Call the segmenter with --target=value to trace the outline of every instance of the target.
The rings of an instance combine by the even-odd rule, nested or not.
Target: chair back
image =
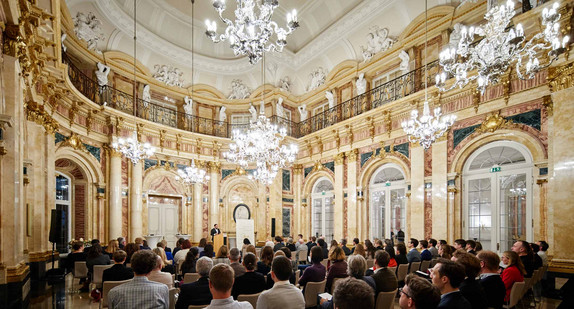
[[[170,288],[169,291],[169,309],[175,309],[175,305],[177,301],[179,290],[178,288]]]
[[[538,269],[533,271],[532,280],[532,286],[538,282],[538,279],[540,271]]]
[[[326,284],[326,280],[322,280],[324,281],[316,282],[308,282],[305,287],[305,291],[304,295],[305,301],[305,307],[307,308],[312,307],[316,307],[317,305],[317,295],[324,292]]]
[[[431,261],[430,266],[429,264],[429,268],[433,268],[436,264],[438,260],[438,258],[433,258]]]
[[[394,300],[397,293],[398,289],[388,292],[379,292],[376,301],[375,309],[392,309],[394,306]]]
[[[295,273],[295,285],[297,285],[300,278],[300,276],[301,270],[298,269]]]
[[[373,267],[374,265],[374,259],[370,259],[370,258],[366,260],[367,265],[367,269],[369,269]]]
[[[413,262],[410,264],[409,273],[413,273],[417,271],[418,270],[419,270],[421,263],[422,262]]]
[[[422,261],[420,265],[420,271],[426,273],[430,266],[430,262],[432,261],[428,260],[424,260],[426,261]]]
[[[331,295],[334,290],[335,290],[336,286],[340,281],[341,280],[347,279],[345,278],[333,278],[333,280],[331,288]]]
[[[85,261],[75,261],[73,272],[74,278],[87,278],[88,274],[88,269]]]
[[[406,277],[408,270],[409,265],[407,264],[401,264],[398,266],[397,273],[397,278],[398,282],[404,281],[404,280]]]
[[[131,263],[127,263],[125,264],[127,268],[131,268]]]
[[[297,260],[299,263],[304,262],[306,265],[307,263],[307,251],[304,251],[302,250],[297,253]]]
[[[200,277],[200,274],[198,273],[187,273],[184,275],[183,282],[184,284],[193,282],[197,281]]]
[[[208,306],[210,305],[190,305],[189,304],[188,309],[202,309],[207,307]]]
[[[328,264],[328,259],[323,259],[321,262],[321,263],[327,270]]]
[[[258,298],[261,293],[257,293],[255,294],[244,294],[238,295],[237,300],[238,301],[246,301],[250,303],[253,307],[255,309],[256,307],[257,302]]]
[[[397,267],[388,267],[389,271],[390,269],[395,275],[396,273],[396,271]]]
[[[92,282],[93,283],[95,284],[97,288],[101,288],[102,283],[102,279],[104,270],[111,268],[113,265],[111,264],[109,265],[94,265],[93,273],[93,277]]]
[[[261,254],[262,248],[256,248],[256,253],[258,254],[256,254],[259,259],[261,256]]]
[[[108,308],[108,295],[109,291],[115,287],[131,281],[133,279],[127,279],[129,280],[117,281],[109,281],[103,282],[102,295],[102,308]]]
[[[523,293],[523,290],[525,290],[525,282],[515,282],[512,287],[511,290],[508,307],[510,308],[515,307],[522,297]]]

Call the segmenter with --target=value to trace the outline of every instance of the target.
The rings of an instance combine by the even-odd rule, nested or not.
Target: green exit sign
[[[501,167],[499,166],[495,166],[494,168],[493,166],[490,170],[491,173],[499,172],[501,171]]]
[[[385,185],[385,186],[389,187],[387,186],[391,186],[391,183],[390,182],[386,182]]]

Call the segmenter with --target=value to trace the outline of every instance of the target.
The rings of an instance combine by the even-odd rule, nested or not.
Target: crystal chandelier
[[[288,147],[284,145],[280,145],[286,135],[285,128],[278,129],[277,125],[271,124],[270,120],[264,114],[263,101],[257,121],[251,121],[248,130],[245,132],[238,130],[233,131],[232,139],[234,143],[230,144],[230,150],[223,155],[230,162],[237,164],[246,169],[249,163],[256,163],[256,170],[249,177],[268,185],[272,183],[280,169],[295,161],[298,150],[297,146],[293,144]]]
[[[132,137],[126,139],[120,138],[116,142],[112,143],[112,148],[121,153],[130,160],[135,165],[141,160],[152,156],[155,152],[155,148],[148,143],[140,143],[137,138],[137,134],[134,130]]]
[[[515,13],[513,0],[508,0],[506,4],[491,8],[484,17],[488,24],[480,26],[461,29],[461,37],[457,48],[452,47],[441,52],[438,60],[444,71],[436,76],[436,85],[442,91],[448,91],[458,86],[462,88],[472,81],[477,79],[478,89],[482,94],[488,85],[498,83],[501,75],[507,72],[512,63],[516,59],[516,74],[521,79],[532,79],[537,72],[550,66],[566,48],[569,40],[569,36],[564,36],[562,40],[559,39],[560,27],[558,22],[561,16],[557,11],[559,4],[555,2],[550,10],[545,8],[542,13],[542,25],[544,31],[533,36],[530,40],[526,41],[522,25],[518,24],[514,27],[509,27]],[[538,52],[548,50],[548,62],[542,66],[537,57]],[[454,76],[456,80],[451,87],[446,88],[445,83],[448,76]],[[474,46],[475,35],[485,37]],[[476,74],[470,73],[476,69]]]
[[[418,118],[418,110],[414,109],[411,113],[411,119],[403,121],[401,125],[403,129],[408,136],[410,142],[418,142],[426,150],[451,127],[456,119],[456,115],[449,115],[441,117],[442,113],[440,107],[436,107],[431,115],[428,101],[427,72],[427,59],[428,9],[428,2],[425,0],[425,45],[424,49],[425,55],[425,98],[422,117]]]
[[[258,1],[250,0],[237,0],[237,8],[235,11],[235,23],[221,15],[226,8],[225,0],[214,0],[213,5],[217,11],[221,20],[227,25],[225,32],[218,36],[216,32],[217,28],[215,21],[206,20],[206,34],[213,42],[218,43],[228,39],[235,56],[242,55],[247,55],[251,64],[257,63],[262,57],[264,52],[275,51],[281,52],[286,44],[286,37],[294,31],[299,25],[296,10],[287,14],[287,30],[280,28],[277,24],[271,20],[274,10],[278,5],[278,0],[262,0]],[[276,42],[271,42],[270,39],[275,33],[277,38]],[[256,4],[258,13],[255,9]]]
[[[175,179],[182,182],[187,185],[199,183],[206,184],[210,177],[205,170],[201,168],[196,166],[192,158],[191,165],[182,169],[178,169],[178,176],[175,177]]]

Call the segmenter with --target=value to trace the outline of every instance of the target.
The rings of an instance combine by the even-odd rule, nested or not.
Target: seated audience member
[[[111,240],[106,248],[105,247],[104,253],[107,254],[112,260],[113,254],[113,253],[119,250],[119,246],[118,241],[114,239],[115,240]]]
[[[188,252],[186,255],[186,257],[181,266],[181,275],[183,276],[187,273],[196,273],[196,264],[198,257],[198,250],[196,247],[192,247]]]
[[[454,252],[453,247],[447,244],[443,244],[445,245],[441,245],[439,249],[438,248],[440,258],[444,258],[450,260],[452,257],[453,252]]]
[[[115,287],[111,289],[108,295],[108,304],[111,309],[136,308],[169,308],[169,288],[164,284],[148,280],[147,275],[156,267],[157,255],[150,250],[142,250],[135,253],[132,257],[132,261],[131,265],[135,275],[131,281]]]
[[[454,248],[455,250],[462,249],[464,250],[466,247],[466,241],[463,239],[456,239],[454,242]]]
[[[347,277],[347,264],[345,255],[343,251],[340,247],[334,247],[329,256],[329,260],[333,262],[328,269],[327,274],[326,290],[331,291],[333,279],[338,278],[343,278]]]
[[[342,238],[340,243],[341,247],[343,250],[346,256],[349,256],[351,254],[351,250],[347,247],[347,240],[346,238]]]
[[[397,278],[394,272],[387,268],[390,259],[389,254],[385,251],[380,250],[375,254],[374,269],[374,273],[372,276],[375,282],[376,286],[375,296],[376,295],[381,292],[388,292],[392,291],[397,288],[398,284],[397,282]]]
[[[470,303],[464,297],[459,290],[460,285],[464,279],[465,275],[463,266],[452,261],[443,259],[439,259],[433,268],[431,274],[432,283],[439,289],[442,296],[439,304],[437,308],[442,309],[459,309],[466,309],[471,308]]]
[[[87,255],[86,260],[86,265],[90,274],[93,274],[93,266],[96,265],[107,265],[111,264],[111,261],[108,255],[103,253],[102,247],[98,244],[94,244],[90,249]]]
[[[171,253],[172,251],[173,250],[166,245],[168,245],[166,240],[164,239],[162,239],[159,243],[163,244],[162,245],[161,247],[163,248],[166,253],[167,255],[167,253]]]
[[[397,263],[395,257],[395,251],[393,247],[389,245],[387,246],[386,246],[384,250],[388,253],[390,258],[389,261],[388,267],[397,267]]]
[[[354,248],[353,249],[353,255],[360,255],[366,258],[366,252],[364,246],[361,244],[356,244]]]
[[[229,258],[230,265],[233,269],[234,271],[235,277],[238,277],[244,274],[246,270],[244,266],[243,265],[239,263],[240,258],[240,254],[239,249],[235,248],[233,248],[229,251],[228,260]]]
[[[547,242],[542,240],[537,243],[540,247],[540,252],[539,250],[538,254],[541,258],[544,266],[548,265],[548,258],[546,252],[548,250],[549,246]]]
[[[293,267],[293,271],[296,272],[297,268],[298,270],[297,263],[292,257],[292,253],[291,250],[287,247],[283,247],[280,249],[291,262]]]
[[[174,257],[176,253],[180,250],[181,250],[181,246],[183,243],[185,239],[183,238],[179,238],[176,243],[176,247],[173,249],[172,254]]]
[[[534,255],[531,248],[529,243],[525,241],[516,241],[513,245],[511,250],[517,253],[523,265],[526,272],[525,278],[530,278],[535,270],[534,265]]]
[[[488,306],[486,295],[479,282],[476,278],[481,270],[480,262],[476,256],[468,252],[463,252],[458,258],[456,262],[463,266],[465,271],[465,278],[458,288],[462,294],[470,303],[473,309],[486,309]]]
[[[166,273],[175,274],[175,268],[171,263],[173,262],[168,260],[165,252],[162,247],[157,247],[152,250],[152,251],[158,255],[162,260],[162,267],[161,271]]]
[[[420,252],[421,260],[422,261],[428,260],[428,261],[432,260],[432,254],[430,250],[428,250],[428,241],[427,241],[423,239],[419,241],[422,251]]]
[[[275,239],[275,244],[273,248],[274,253],[275,252],[279,250],[286,245],[283,242],[283,238],[280,236],[275,236],[274,241]]]
[[[329,249],[328,251],[326,243],[324,239],[321,238],[317,240],[317,244],[321,249],[322,247],[323,254],[323,258],[325,259],[329,259]]]
[[[127,255],[125,251],[121,250],[117,250],[113,255],[114,266],[103,271],[102,282],[111,281],[121,281],[131,279],[134,277],[134,273],[132,269],[126,267],[124,263],[126,259]]]
[[[537,254],[540,250],[540,246],[535,243],[530,243],[530,246],[532,250],[533,254],[533,259],[534,269],[536,270],[543,266],[543,262],[541,257]]]
[[[243,275],[236,277],[233,287],[232,294],[234,299],[237,299],[238,295],[247,294],[254,294],[259,293],[265,290],[266,285],[265,278],[262,274],[255,272],[256,262],[256,257],[253,253],[247,252],[243,258],[243,267],[245,268],[245,272]]]
[[[326,270],[325,266],[320,263],[323,259],[323,253],[321,247],[316,246],[311,249],[311,259],[312,265],[306,268],[305,269],[299,280],[299,285],[303,287],[304,292],[305,287],[308,282],[319,282],[325,280],[326,274]]]
[[[429,244],[429,248],[428,248],[431,253],[433,259],[434,258],[438,258],[439,256],[437,245],[437,241],[436,240],[431,238],[431,239],[428,240]]]
[[[120,249],[124,250],[126,243],[126,239],[123,237],[119,237],[117,238],[119,249]]]
[[[505,286],[499,273],[498,273],[500,261],[499,257],[495,252],[482,250],[484,251],[478,252],[477,257],[480,261],[481,270],[480,271],[480,278],[479,282],[485,293],[488,307],[495,309],[501,309],[503,305],[506,292]]]
[[[160,248],[162,248],[166,256],[167,260],[169,260],[171,265],[172,263],[173,265],[173,255],[170,248],[167,247],[167,241],[163,240],[157,243],[157,247]],[[169,249],[170,251],[167,250]]]
[[[439,244],[437,248],[438,250],[439,248],[440,247],[444,245],[448,245],[447,244],[446,240],[442,239],[439,240]]]
[[[204,256],[212,258],[216,256],[215,255],[213,244],[209,243],[208,242],[205,246],[203,251],[201,252],[200,253],[200,257],[202,257]]]
[[[207,238],[201,238],[199,244],[197,248],[200,255],[204,250],[204,249],[207,244]]]
[[[306,264],[307,262],[306,258],[308,255],[307,251],[308,249],[306,245],[305,244],[303,239],[299,239],[297,243],[298,245],[296,250],[294,254],[295,254],[295,259],[298,265],[300,263]],[[300,258],[299,252],[304,252],[303,256]]]
[[[163,263],[162,258],[158,255],[156,253],[156,264],[154,269],[148,274],[148,278],[149,280],[165,284],[168,288],[172,288],[173,286],[173,280],[171,274],[166,272],[162,272],[161,270],[163,267]]]
[[[414,274],[409,274],[405,279],[405,286],[400,290],[399,307],[402,309],[436,309],[441,299],[440,292],[436,286],[432,285],[429,281],[417,276]]]
[[[308,252],[310,255],[311,249],[312,247],[317,245],[316,242],[316,237],[312,236],[308,238],[310,239],[309,240],[306,244],[306,245],[308,248]]]
[[[297,250],[297,248],[293,239],[292,238],[288,238],[288,239],[285,246],[286,247],[293,252]]]
[[[375,248],[378,252],[378,250],[382,250],[384,249],[383,245],[383,241],[381,239],[377,239],[376,241],[375,239]]]
[[[279,256],[274,258],[272,264],[271,277],[275,283],[271,289],[261,293],[258,299],[256,308],[260,309],[277,308],[287,309],[292,308],[296,309],[305,308],[305,302],[303,295],[299,289],[289,282],[289,279],[293,273],[290,261],[285,257]]]
[[[395,258],[398,268],[398,265],[402,264],[406,264],[410,263],[408,261],[406,247],[403,243],[398,243],[396,249],[396,253]]]
[[[86,257],[87,255],[85,251],[84,253],[84,243],[80,241],[76,241],[72,243],[72,252],[68,254],[67,259],[67,265],[68,271],[72,271],[72,270],[75,266],[75,262],[78,261],[86,261]]]
[[[139,251],[139,246],[134,243],[128,243],[125,248],[126,253],[127,255],[125,264],[130,263],[131,263],[131,258],[135,252]]]
[[[251,244],[247,246],[245,250],[247,254],[249,252],[254,254],[257,258],[257,253],[256,249],[254,245]]]
[[[420,262],[421,260],[421,255],[416,248],[417,248],[418,244],[419,243],[417,239],[411,238],[408,244],[409,251],[407,255],[407,259],[409,264],[415,262]]]
[[[468,253],[475,255],[476,255],[476,242],[473,240],[466,240],[466,244],[465,249]]]
[[[372,289],[374,293],[377,289],[375,279],[371,276],[364,276],[367,269],[367,264],[365,258],[359,255],[348,256],[347,262],[348,266],[347,271],[348,276],[353,277],[357,279],[365,281]]]
[[[357,238],[354,238],[353,241],[353,248],[351,250],[351,254],[354,254],[355,248],[360,242],[361,241]]]
[[[266,246],[262,249],[260,259],[257,263],[257,265],[256,272],[260,273],[265,276],[271,271],[271,266],[273,259],[273,248],[268,246]]]
[[[209,276],[209,289],[213,297],[210,304],[207,308],[216,309],[239,309],[243,308],[248,309],[252,309],[253,307],[250,303],[245,301],[239,302],[235,300],[231,295],[235,275],[233,270],[229,265],[220,263],[214,266],[211,270]]]
[[[226,245],[222,245],[218,250],[218,251],[214,260],[214,264],[224,263],[225,264],[229,264],[228,256],[229,254],[229,250],[227,246]]]
[[[505,251],[502,256],[502,260],[503,264],[507,266],[502,273],[501,277],[506,289],[506,293],[504,301],[508,302],[510,298],[511,289],[515,282],[523,282],[526,272],[523,265],[521,260],[516,252],[512,251]]]
[[[195,282],[183,284],[180,288],[180,291],[178,299],[176,303],[176,309],[186,309],[191,305],[207,305],[212,301],[212,296],[209,287],[209,274],[213,266],[213,260],[208,257],[202,257],[197,261],[196,268],[200,278]]]
[[[137,246],[138,244],[139,249],[142,250],[143,248],[143,238],[139,237],[135,238],[134,242]]]
[[[483,250],[483,249],[482,245],[480,241],[476,241],[475,252],[477,253]]]
[[[185,259],[185,258],[191,247],[191,243],[190,240],[186,239],[186,241],[185,239],[181,245],[180,251],[179,249],[177,252],[174,256],[174,263],[176,266],[176,267],[182,263]]]
[[[244,251],[246,250],[247,246],[251,245],[251,243],[249,239],[248,238],[244,238],[243,241],[243,245],[241,250]]]
[[[375,247],[369,239],[366,239],[364,243],[365,243],[366,259],[374,259],[374,255],[376,251]]]
[[[146,250],[151,250],[151,249],[148,244],[147,242],[148,241],[144,239],[142,242],[142,244],[141,249]]]
[[[338,283],[333,293],[333,299],[334,307],[338,309],[374,308],[375,298],[372,289],[368,288],[368,284],[361,280],[358,280],[354,278],[349,278]]]

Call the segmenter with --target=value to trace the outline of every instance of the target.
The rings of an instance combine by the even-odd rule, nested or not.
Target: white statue
[[[279,97],[276,106],[276,115],[279,117],[284,118],[285,116],[284,109],[282,105],[283,99],[282,97]]]
[[[289,76],[286,76],[279,80],[279,86],[281,90],[286,92],[290,92],[292,84],[291,80],[290,80]]]
[[[459,49],[457,48],[462,37],[461,31],[464,26],[464,25],[460,23],[456,23],[453,27],[453,31],[450,33],[449,40],[449,48]]]
[[[232,88],[231,93],[228,98],[229,99],[244,99],[249,97],[251,93],[250,89],[245,85],[241,79],[235,79],[232,81],[231,88]]]
[[[401,58],[401,62],[399,68],[403,73],[410,71],[409,70],[409,63],[410,59],[409,55],[406,51],[402,50],[399,55],[400,60]]]
[[[325,83],[326,75],[325,70],[321,67],[319,67],[313,71],[310,75],[310,79],[309,84],[307,88],[307,91],[311,91],[318,88],[319,87]]]
[[[100,87],[105,86],[108,84],[108,75],[110,72],[110,67],[107,66],[102,63],[98,62],[97,65],[97,69],[95,72],[95,76],[96,74],[98,84]]]
[[[333,108],[335,106],[335,102],[334,95],[331,91],[326,91],[325,93],[325,97],[326,97],[328,101],[329,109]]]
[[[252,121],[255,122],[257,121],[257,111],[255,107],[250,103],[249,111],[251,115]]]
[[[388,50],[397,40],[388,36],[389,30],[386,28],[381,28],[376,25],[372,27],[371,26],[370,31],[367,35],[367,46],[361,46],[361,50],[363,57],[363,62],[367,62],[377,53]]]
[[[67,34],[66,33],[62,33],[61,38],[61,47],[64,52],[66,52],[67,48],[64,44],[65,39],[67,38]]]
[[[74,29],[75,33],[78,38],[87,42],[87,46],[89,50],[93,50],[99,52],[97,45],[100,40],[104,40],[105,38],[104,34],[101,27],[101,21],[95,17],[95,15],[90,11],[87,16],[83,12],[78,12],[74,21]]]
[[[154,78],[170,86],[183,87],[184,82],[183,77],[183,72],[177,68],[170,65],[160,65],[158,64],[153,67],[157,72],[153,74],[153,78]]]
[[[367,82],[365,78],[364,80],[364,73],[360,73],[358,78],[356,82],[357,94],[357,95],[361,95],[365,93],[366,91],[367,86]]]
[[[225,113],[226,108],[225,106],[221,106],[219,113],[219,121],[221,122],[225,122],[227,118],[226,111]]]
[[[186,96],[185,95],[184,102],[185,100],[184,109],[186,115],[191,116],[193,115],[193,101],[190,97]]]
[[[306,105],[302,105],[298,107],[298,108],[300,115],[300,121],[305,121],[307,119],[308,111],[306,109]]]
[[[149,104],[151,101],[150,87],[147,83],[145,86],[144,84],[142,98],[144,106],[145,107],[147,108],[149,105]]]

